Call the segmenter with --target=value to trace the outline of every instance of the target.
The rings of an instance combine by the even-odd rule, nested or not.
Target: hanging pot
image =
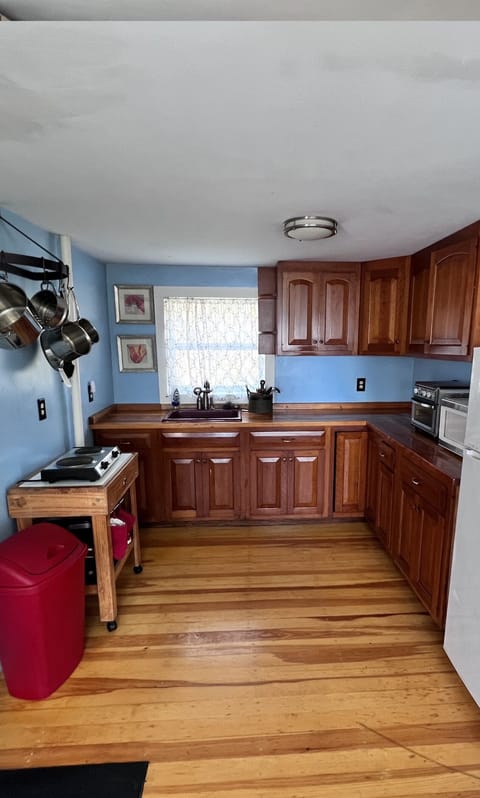
[[[0,347],[17,349],[34,343],[40,335],[42,328],[34,314],[25,293],[20,287],[6,282],[0,284]]]
[[[67,320],[68,314],[68,308],[66,300],[62,295],[55,292],[51,283],[42,283],[41,290],[32,296],[30,301],[40,322],[47,328],[55,328],[60,326]]]
[[[79,322],[68,322],[61,327],[61,335],[63,340],[77,356],[85,355],[90,351],[92,344],[91,340],[85,329],[81,326]]]
[[[80,356],[72,347],[70,343],[64,339],[61,329],[58,328],[53,330],[44,330],[40,337],[40,341],[43,352],[50,365],[57,371],[62,370],[66,372],[73,371],[72,366],[72,361]]]
[[[78,319],[78,323],[83,329],[89,338],[92,344],[97,343],[100,337],[98,332],[91,322],[84,318]]]

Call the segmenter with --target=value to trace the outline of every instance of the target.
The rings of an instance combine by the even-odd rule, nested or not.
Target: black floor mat
[[[121,762],[117,763],[80,765],[11,770],[0,770],[0,798],[141,798],[148,765],[148,762]]]

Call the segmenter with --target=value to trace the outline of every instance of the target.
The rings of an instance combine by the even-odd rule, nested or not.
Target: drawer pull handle
[[[419,486],[421,484],[420,481],[412,477],[411,479],[411,483],[416,486]]]
[[[295,439],[293,438],[282,438],[282,442],[285,443],[290,443],[294,442]]]
[[[122,483],[125,487],[127,484],[128,480],[125,476],[122,481]]]
[[[385,457],[385,454],[382,452],[380,452],[379,455],[382,459],[383,458]]]

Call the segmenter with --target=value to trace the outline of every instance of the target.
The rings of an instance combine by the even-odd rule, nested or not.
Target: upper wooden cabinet
[[[447,242],[442,246],[428,248],[413,255],[411,261],[411,274],[409,298],[407,344],[407,353],[432,357],[466,357],[470,355],[473,346],[477,345],[476,335],[477,321],[476,277],[477,267],[477,235],[472,235],[473,230],[467,238]]]
[[[406,323],[406,303],[410,257],[397,257],[362,263],[362,283],[360,317],[360,354],[398,355],[405,353]]]
[[[277,306],[279,339],[277,345],[277,353],[283,355],[327,355],[356,354],[358,350],[358,327],[360,263],[289,262],[278,263],[278,297]]]
[[[257,271],[258,289],[258,350],[259,354],[276,354],[277,327],[277,270],[273,267],[259,267]]]
[[[431,256],[429,283],[429,293],[425,350],[427,355],[467,355],[468,353],[474,296],[477,239],[470,239],[465,242],[434,251]]]

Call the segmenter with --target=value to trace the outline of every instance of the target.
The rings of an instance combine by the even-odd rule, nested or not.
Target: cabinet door
[[[363,263],[362,276],[362,289],[360,319],[360,354],[398,355],[405,351],[406,319],[405,294],[408,272],[409,258],[400,257]]]
[[[424,353],[432,355],[450,355],[463,356],[468,354],[473,309],[477,242],[473,238],[433,252],[431,256],[429,286],[429,307],[427,319],[427,341]]]
[[[201,514],[209,518],[223,520],[238,518],[240,514],[240,453],[233,454],[229,453],[214,452],[202,454],[203,484],[203,505],[201,509]]]
[[[412,488],[402,482],[400,489],[397,524],[396,528],[396,532],[393,543],[393,552],[394,560],[398,567],[411,583],[414,581],[417,564],[417,557],[415,551],[419,535],[419,520],[417,510],[417,506],[416,495]]]
[[[270,517],[285,516],[287,509],[287,458],[284,452],[260,451],[250,453],[249,483],[250,493],[250,517]]]
[[[429,303],[428,290],[429,292],[430,259],[420,252],[419,254],[412,256],[409,299],[409,310],[407,334],[407,352],[411,354],[423,354],[425,350],[427,322]]]
[[[417,556],[414,564],[413,585],[419,597],[427,608],[433,618],[438,623],[442,623],[442,596],[441,579],[442,559],[445,543],[445,518],[434,508],[418,496],[417,506],[419,533],[417,548]]]
[[[164,481],[165,503],[165,514],[167,520],[192,520],[198,518],[202,493],[202,469],[201,454],[189,455],[183,452],[169,452],[164,455]]]
[[[319,301],[323,304],[318,317],[319,325],[318,354],[356,354],[358,350],[359,284],[360,266],[352,263],[349,271],[341,268],[322,270],[320,278]]]
[[[317,349],[319,336],[319,303],[318,295],[319,285],[317,275],[307,271],[282,271],[280,273],[280,318],[279,322],[280,338],[279,354],[315,354]],[[323,328],[323,319],[320,324]]]
[[[300,450],[287,453],[288,467],[288,488],[287,515],[299,516],[322,517],[325,513],[325,503],[324,499],[325,489],[325,478],[324,451],[312,450]]]
[[[375,531],[377,520],[378,482],[379,459],[378,452],[378,445],[377,436],[369,430],[368,435],[367,477],[365,512],[365,518]]]
[[[391,551],[391,539],[393,519],[394,485],[394,472],[382,462],[380,462],[378,472],[377,516],[376,520],[375,531],[379,539],[387,551]]]
[[[161,515],[158,504],[158,496],[157,477],[158,467],[156,451],[156,437],[154,432],[131,430],[126,434],[117,430],[94,430],[94,440],[96,444],[109,446],[118,445],[122,452],[138,452],[138,467],[139,473],[136,483],[137,509],[139,522],[144,523],[160,521]]]
[[[334,516],[340,515],[353,517],[358,516],[364,516],[367,460],[367,430],[353,431],[337,432],[335,436],[335,476],[334,499]]]

